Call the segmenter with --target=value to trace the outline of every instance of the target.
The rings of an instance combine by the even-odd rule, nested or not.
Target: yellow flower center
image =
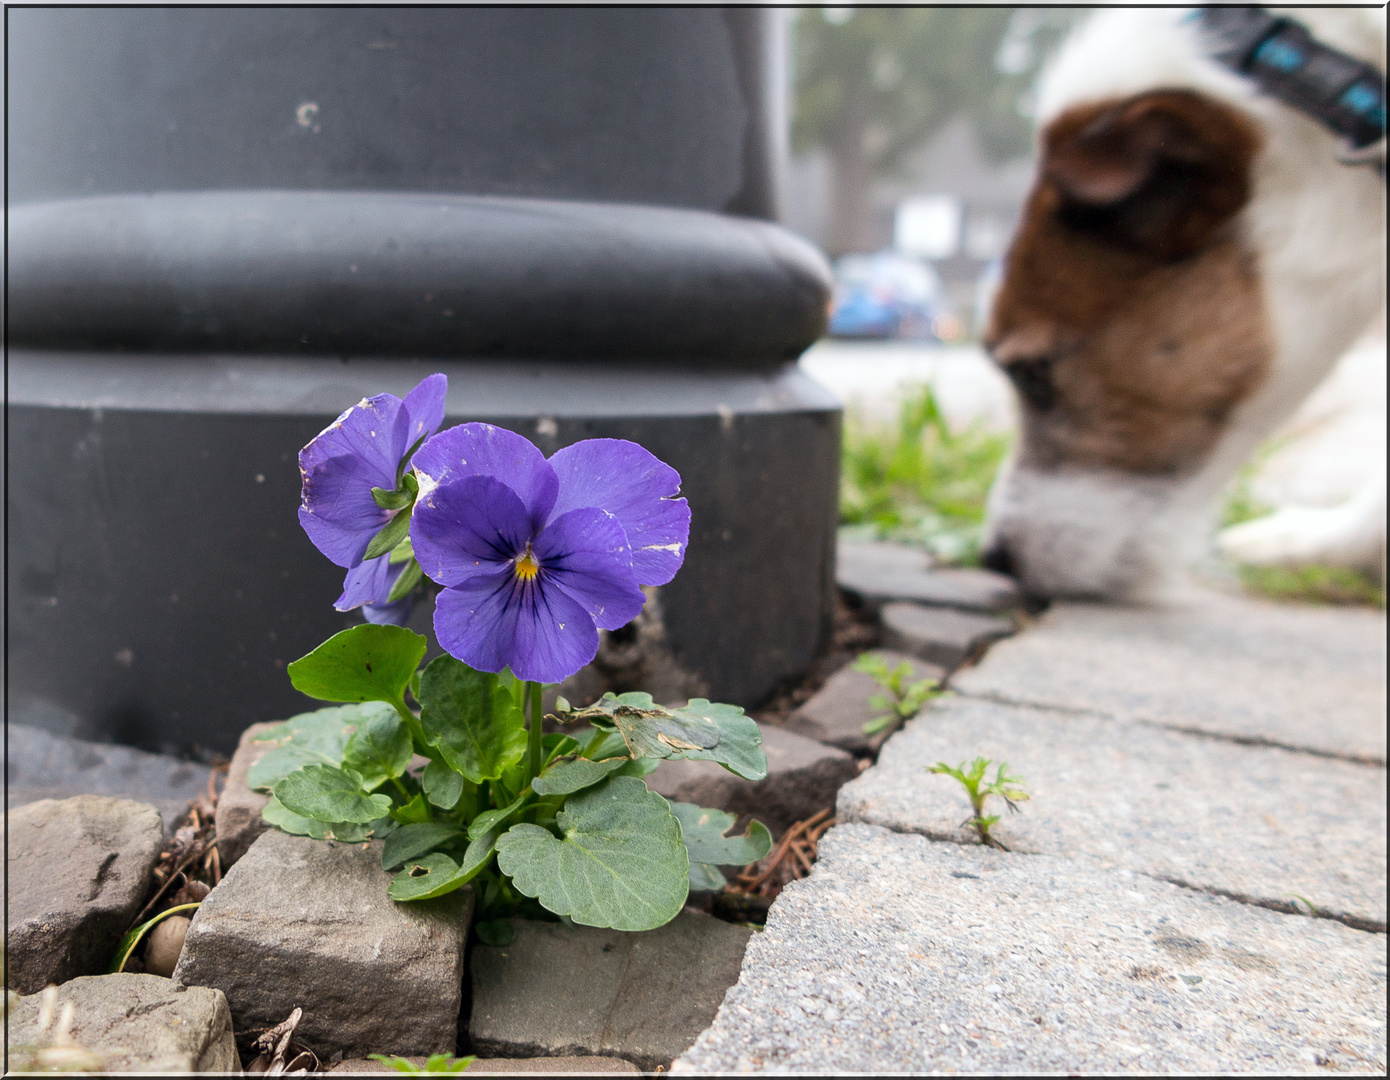
[[[529,581],[535,578],[539,571],[540,566],[532,551],[528,542],[525,552],[514,559],[516,576],[523,581]]]

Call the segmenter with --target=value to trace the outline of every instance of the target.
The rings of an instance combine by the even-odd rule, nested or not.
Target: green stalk
[[[526,693],[530,701],[530,718],[528,735],[529,763],[529,775],[528,782],[540,774],[543,762],[542,743],[543,734],[542,727],[542,696],[541,685],[536,682],[526,682]]]
[[[424,756],[432,756],[429,752],[429,745],[419,719],[406,705],[403,697],[390,702],[410,732],[416,751]]]

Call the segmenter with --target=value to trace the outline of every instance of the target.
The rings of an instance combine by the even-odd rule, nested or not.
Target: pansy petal
[[[302,474],[319,462],[332,456],[351,455],[361,460],[364,472],[371,477],[371,485],[394,489],[399,459],[405,448],[400,446],[406,435],[402,414],[403,402],[391,394],[381,394],[363,400],[345,411],[300,452],[299,459]]]
[[[447,377],[440,372],[424,378],[404,399],[404,411],[408,418],[405,453],[423,437],[435,433],[443,423],[447,390]]]
[[[497,573],[523,552],[532,535],[530,521],[520,497],[503,482],[490,476],[469,476],[448,481],[422,495],[415,505],[411,525],[411,538],[415,556],[426,576],[449,587],[475,576]]]
[[[412,595],[390,604],[364,604],[360,610],[365,621],[371,624],[405,626],[414,608],[414,596]]]
[[[447,652],[477,670],[495,672],[507,666],[518,679],[557,684],[593,660],[600,641],[593,622],[581,605],[563,591],[538,587],[538,581],[523,582],[509,569],[493,575],[473,577],[459,586],[445,589],[437,598],[434,619],[436,638]]]
[[[625,625],[640,613],[645,598],[633,573],[626,535],[616,517],[602,510],[587,507],[573,510],[552,521],[535,541],[534,549],[544,587],[561,589],[583,605],[598,628],[613,630]]]
[[[537,448],[525,438],[505,429],[482,423],[468,423],[448,429],[429,439],[414,456],[412,464],[421,479],[422,492],[434,485],[469,476],[492,476],[508,486],[522,499],[533,524],[533,532],[538,532],[550,514],[559,487],[554,471]]]
[[[346,611],[368,604],[384,603],[406,563],[389,564],[389,555],[382,555],[349,570],[344,581],[343,593],[334,604],[335,610]]]
[[[690,510],[685,500],[674,498],[680,490],[680,474],[633,441],[613,439],[593,439],[579,442],[559,451],[549,459],[561,484],[559,494],[551,512],[551,520],[579,507],[598,507],[614,515],[624,528],[632,553],[633,571],[641,584],[660,585],[668,583],[682,565],[689,536]]]
[[[354,567],[359,564],[372,538],[391,518],[391,513],[376,504],[371,494],[371,488],[382,485],[370,463],[351,453],[328,457],[315,456],[306,468],[305,458],[315,444],[310,444],[300,455],[303,484],[301,505],[298,512],[300,523],[316,547],[333,562],[342,567]]]

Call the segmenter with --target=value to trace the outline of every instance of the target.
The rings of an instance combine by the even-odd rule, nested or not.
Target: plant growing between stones
[[[991,835],[990,830],[1000,819],[1000,815],[985,815],[986,800],[992,796],[1003,799],[1010,812],[1018,812],[1017,803],[1028,799],[1029,795],[1018,785],[1022,783],[1022,777],[1008,775],[1006,761],[998,765],[993,780],[986,782],[985,775],[992,761],[983,757],[977,757],[967,766],[964,762],[955,768],[940,762],[929,768],[929,772],[951,776],[961,784],[970,801],[974,816],[961,824],[973,827],[979,835],[982,844],[1004,850],[1008,850],[1003,844]]]
[[[455,1058],[445,1054],[436,1054],[429,1056],[423,1066],[418,1066],[404,1057],[372,1054],[368,1058],[381,1062],[398,1072],[411,1073],[457,1074],[466,1071],[476,1060],[475,1056]]]
[[[925,703],[942,693],[938,680],[931,678],[908,682],[912,667],[905,660],[890,670],[882,654],[867,652],[860,655],[854,663],[854,670],[870,675],[885,692],[868,698],[869,705],[877,710],[887,710],[886,714],[875,718],[865,724],[863,730],[866,735],[874,735],[887,730],[896,728],[917,714]]]
[[[646,598],[641,588],[669,583],[683,562],[690,517],[677,472],[634,443],[606,438],[579,442],[546,459],[526,438],[488,424],[470,423],[442,431],[446,377],[433,374],[403,399],[378,394],[347,410],[301,452],[301,523],[318,549],[348,572],[336,608],[361,609],[368,623],[343,631],[288,667],[292,685],[310,697],[339,704],[292,718],[261,737],[273,745],[248,774],[249,786],[272,793],[263,818],[285,832],[352,843],[380,837],[393,900],[435,899],[477,880],[483,940],[503,943],[511,934],[505,916],[543,910],[580,924],[638,931],[664,925],[681,910],[691,884],[708,889],[720,865],[743,865],[767,854],[771,835],[757,822],[742,836],[723,835],[731,823],[702,808],[668,803],[642,780],[664,759],[712,760],[745,779],[763,780],[767,768],[757,724],[739,708],[698,699],[668,710],[643,693],[610,694],[578,711],[560,697],[551,718],[574,727],[571,734],[543,732],[542,693],[594,659],[601,630],[619,629],[638,615]],[[433,614],[436,637],[446,652],[421,670],[427,640],[403,626],[427,581],[441,587]]]

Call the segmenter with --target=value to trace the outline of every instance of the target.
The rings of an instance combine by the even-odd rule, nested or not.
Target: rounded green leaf
[[[478,839],[490,831],[497,829],[501,823],[518,811],[526,801],[528,795],[524,793],[506,807],[487,811],[477,815],[469,824],[468,833],[470,839]]]
[[[363,624],[338,633],[309,654],[287,666],[294,687],[308,696],[322,700],[346,702],[382,701],[393,703],[400,701],[427,648],[426,638],[400,626]]]
[[[509,689],[501,685],[495,674],[476,671],[450,656],[442,656],[429,663],[421,677],[418,695],[422,707],[421,725],[427,739],[436,746],[446,763],[474,784],[496,779],[525,756],[528,744],[524,717]]]
[[[388,888],[388,897],[398,901],[415,901],[435,898],[456,890],[466,884],[466,879],[461,877],[458,864],[448,856],[440,853],[434,853],[409,861],[402,871],[394,876]]]
[[[344,750],[343,765],[362,776],[364,788],[372,791],[386,781],[404,774],[413,755],[412,735],[393,708],[378,705],[379,711],[367,719],[350,738]]]
[[[443,810],[451,810],[458,804],[463,792],[464,777],[442,760],[433,760],[426,767],[421,777],[422,789],[429,802]]]
[[[532,782],[532,790],[538,795],[545,796],[570,794],[591,786],[603,780],[612,772],[629,764],[630,759],[622,757],[599,761],[591,761],[583,758],[558,760]]]
[[[360,704],[330,707],[298,715],[265,732],[253,740],[257,745],[273,744],[250,769],[247,778],[248,787],[258,790],[269,790],[283,777],[306,765],[315,764],[341,766],[347,745],[353,734],[379,716],[396,714],[390,706],[376,701]]]
[[[383,847],[382,858],[382,869],[390,870],[411,859],[416,859],[449,842],[463,839],[462,830],[457,827],[440,823],[429,822],[409,824],[399,827],[387,837]]]
[[[689,886],[692,891],[720,891],[727,885],[727,879],[716,866],[692,861],[689,870]]]
[[[386,815],[391,809],[391,800],[385,795],[369,795],[362,790],[360,778],[354,773],[328,766],[311,765],[290,774],[276,784],[274,790],[275,798],[292,813],[321,822],[371,823]]]
[[[371,838],[389,835],[395,824],[391,819],[385,817],[369,823],[330,823],[317,821],[291,812],[272,796],[262,811],[262,816],[265,821],[284,832],[294,835],[302,835],[321,840],[336,840],[346,843],[358,843]]]
[[[724,834],[735,825],[736,815],[726,812],[685,803],[670,803],[671,812],[681,824],[682,838],[692,862],[714,865],[743,866],[756,862],[768,854],[772,846],[772,834],[761,822],[752,821],[746,834],[731,837]]]
[[[681,909],[687,896],[689,861],[678,824],[664,799],[633,777],[614,777],[571,798],[556,817],[563,839],[536,825],[516,824],[497,841],[499,869],[511,877],[516,888],[554,913],[569,916],[575,923],[632,931],[652,929],[669,922]]]
[[[708,748],[685,749],[665,755],[693,760],[709,760],[717,762],[733,773],[748,780],[759,781],[767,777],[766,755],[762,748],[762,738],[756,722],[745,714],[741,707],[695,698],[673,714],[687,724],[696,717],[716,726],[720,734],[717,744]]]

